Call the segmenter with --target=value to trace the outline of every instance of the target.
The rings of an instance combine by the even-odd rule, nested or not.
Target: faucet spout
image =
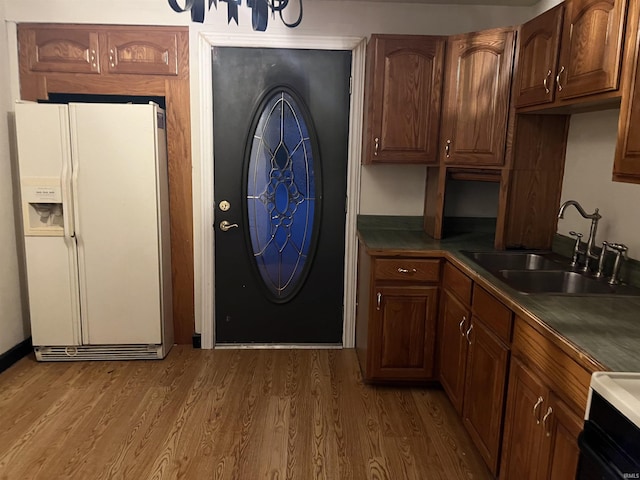
[[[576,252],[584,254],[585,258],[585,264],[583,270],[588,272],[589,268],[589,263],[590,259],[596,259],[599,257],[595,253],[594,249],[596,236],[597,232],[598,222],[602,217],[599,213],[599,208],[595,209],[594,213],[588,214],[578,202],[574,200],[567,200],[560,207],[558,215],[558,219],[563,219],[566,208],[573,205],[583,218],[591,220],[591,223],[589,235],[586,247],[584,252],[580,251],[577,245]]]
[[[597,207],[593,214],[588,214],[578,202],[574,200],[568,200],[563,203],[560,207],[558,215],[558,219],[563,219],[565,210],[569,206],[574,206],[583,218],[588,219],[594,220],[596,221],[602,218],[599,213],[599,209]]]

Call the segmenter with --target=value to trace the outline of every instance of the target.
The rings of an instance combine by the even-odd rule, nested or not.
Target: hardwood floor
[[[354,350],[195,350],[187,346],[178,346],[162,361],[39,363],[29,356],[0,375],[0,479],[226,479],[390,479],[487,479],[491,477],[442,390],[433,388],[397,388],[364,386]]]

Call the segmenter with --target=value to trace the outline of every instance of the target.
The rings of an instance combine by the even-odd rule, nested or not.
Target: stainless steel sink
[[[522,293],[537,294],[587,296],[591,295],[640,296],[640,288],[624,285],[611,286],[603,279],[597,279],[572,270],[567,260],[550,252],[503,251],[481,252],[463,251],[462,253],[512,288]]]
[[[551,259],[549,254],[544,254],[528,252],[512,251],[490,252],[477,252],[463,251],[462,253],[489,271],[495,272],[503,270],[559,270],[569,266],[560,263]]]
[[[610,286],[606,281],[596,279],[577,272],[565,271],[542,271],[520,270],[501,270],[500,275],[509,286],[523,293],[539,293],[573,295],[630,295],[635,296],[640,295],[640,289],[625,285]]]

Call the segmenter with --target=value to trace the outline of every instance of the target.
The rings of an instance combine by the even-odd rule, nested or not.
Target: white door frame
[[[199,112],[201,131],[201,156],[200,169],[201,205],[200,218],[201,234],[195,246],[199,253],[195,268],[201,272],[200,313],[202,317],[201,339],[203,349],[212,349],[215,344],[215,321],[214,237],[213,224],[214,220],[213,141],[213,118],[211,48],[217,46],[268,48],[289,48],[327,50],[352,50],[352,78],[349,126],[347,182],[347,207],[345,237],[345,250],[343,331],[342,346],[351,349],[355,343],[355,325],[357,249],[356,225],[360,194],[360,165],[364,92],[364,80],[366,39],[358,37],[291,36],[277,35],[226,35],[200,31],[198,44],[200,101]]]

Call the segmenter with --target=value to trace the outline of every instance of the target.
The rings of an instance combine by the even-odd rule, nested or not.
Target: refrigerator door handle
[[[61,143],[62,149],[61,187],[63,207],[63,228],[65,237],[74,238],[74,215],[75,209],[73,205],[72,180],[73,170],[72,166],[71,147],[69,139],[69,121],[67,108],[60,108]]]

